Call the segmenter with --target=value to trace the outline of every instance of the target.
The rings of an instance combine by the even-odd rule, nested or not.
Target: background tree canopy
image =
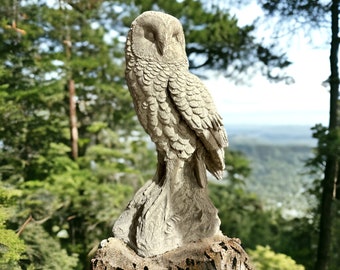
[[[4,0],[0,8],[0,217],[0,269],[85,269],[89,267],[88,262],[100,240],[109,237],[114,221],[138,187],[154,173],[156,160],[152,145],[137,121],[129,93],[125,85],[124,74],[124,46],[126,34],[132,20],[142,12],[149,9],[165,11],[180,19],[183,25],[186,37],[188,58],[192,71],[202,76],[208,70],[218,71],[237,83],[248,81],[251,76],[259,73],[274,81],[287,80],[287,75],[283,69],[291,63],[277,46],[259,43],[255,36],[256,24],[239,26],[237,18],[219,5],[196,0],[172,1],[165,0],[151,1],[131,1],[61,0],[57,1],[31,0],[26,1]],[[314,224],[301,219],[291,221],[283,219],[278,211],[268,210],[257,196],[246,191],[243,182],[252,173],[247,160],[241,153],[231,151],[227,153],[228,178],[221,185],[211,185],[211,196],[220,211],[224,233],[239,237],[257,254],[271,254],[269,249],[256,248],[257,245],[270,245],[276,252],[288,254],[300,263],[310,268],[309,256],[313,253],[311,236]],[[72,155],[70,124],[70,103],[76,104],[76,121],[78,156]],[[299,254],[291,248],[292,244],[303,239],[310,240]],[[70,95],[70,82],[74,82],[75,96]],[[225,200],[231,201],[227,206]],[[282,245],[277,244],[283,239]]]

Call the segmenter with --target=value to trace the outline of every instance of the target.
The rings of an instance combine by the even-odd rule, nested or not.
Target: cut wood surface
[[[190,243],[178,248],[157,256],[145,258],[138,255],[121,240],[116,238],[112,238],[102,241],[101,246],[97,251],[95,257],[91,260],[92,270],[128,270],[132,269],[153,270],[161,270],[165,269],[178,270],[182,269],[191,270],[211,269],[212,270],[255,270],[251,264],[248,256],[241,246],[240,240],[236,238],[230,238],[221,235]]]

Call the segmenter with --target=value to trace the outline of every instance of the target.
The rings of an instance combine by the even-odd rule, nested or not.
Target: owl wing
[[[198,77],[192,74],[188,71],[182,72],[177,72],[169,79],[168,89],[171,97],[180,114],[189,126],[201,140],[203,144],[208,151],[213,150],[217,150],[226,147],[228,144],[227,136],[222,122],[222,118],[218,113],[214,104],[211,96],[207,89]]]
[[[188,125],[195,133],[201,141],[207,151],[205,162],[208,170],[218,179],[222,178],[222,173],[224,169],[224,149],[228,144],[227,136],[222,121],[222,117],[217,112],[211,96],[207,89],[198,77],[192,74],[187,70],[176,70],[169,79],[168,88],[171,98],[179,113]]]

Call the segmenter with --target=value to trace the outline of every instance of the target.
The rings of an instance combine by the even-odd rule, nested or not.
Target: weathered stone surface
[[[158,157],[157,169],[154,177],[139,190],[113,226],[113,236],[106,245],[100,249],[93,263],[95,269],[247,269],[247,257],[237,241],[224,237],[221,233],[217,210],[209,199],[207,188],[207,170],[218,179],[222,179],[225,167],[224,149],[229,144],[222,119],[216,109],[210,93],[198,77],[189,72],[185,46],[184,32],[178,19],[162,12],[149,11],[142,14],[133,21],[126,41],[126,79],[139,121],[156,146]]]
[[[95,257],[91,260],[92,270],[162,270],[166,269],[177,270],[183,269],[190,270],[254,270],[245,251],[242,248],[238,239],[232,239],[221,235],[190,243],[173,250],[157,256],[146,258],[139,256],[121,240],[116,238],[110,238],[102,242],[102,246],[98,250]]]
[[[202,188],[197,185],[193,171],[190,167],[190,163],[183,163],[178,169],[178,175],[172,179],[166,179],[163,185],[159,185],[154,181],[147,182],[136,194],[126,209],[115,223],[113,229],[113,233],[114,237],[122,239],[140,255],[144,257],[148,257],[158,255],[187,243],[220,234],[220,220],[216,209],[210,200],[206,189]]]
[[[114,237],[121,239],[136,251],[140,255],[146,257],[158,255],[190,242],[220,234],[219,228],[220,224],[216,209],[211,202],[207,193],[207,170],[218,179],[222,178],[225,167],[224,160],[224,149],[228,144],[227,134],[224,128],[222,119],[217,111],[211,96],[208,90],[198,77],[189,72],[185,46],[184,33],[180,21],[174,17],[161,12],[149,11],[142,14],[133,21],[126,41],[126,79],[139,121],[156,146],[158,157],[157,171],[153,179],[140,189],[116,222],[113,227],[113,233]]]

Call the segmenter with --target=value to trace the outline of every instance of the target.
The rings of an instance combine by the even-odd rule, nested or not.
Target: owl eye
[[[152,42],[156,41],[155,40],[155,34],[151,31],[146,31],[144,37],[145,35],[145,38]]]

